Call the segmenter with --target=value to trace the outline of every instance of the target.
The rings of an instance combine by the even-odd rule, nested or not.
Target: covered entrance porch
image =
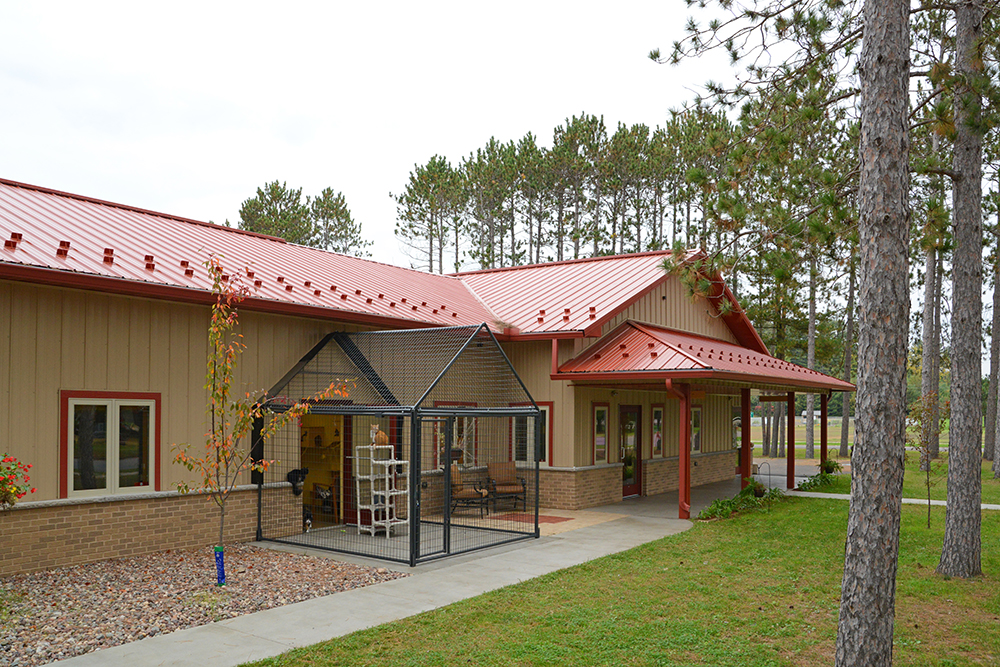
[[[647,439],[647,467],[658,466],[670,477],[666,484],[678,489],[678,518],[687,519],[692,516],[692,486],[738,477],[742,488],[752,473],[751,407],[755,399],[762,402],[781,401],[787,403],[786,487],[795,487],[795,402],[798,392],[819,395],[821,417],[819,431],[821,461],[827,457],[826,419],[831,391],[854,391],[854,385],[771,356],[761,342],[755,350],[734,343],[627,320],[579,355],[553,369],[552,379],[571,382],[579,393],[605,391],[611,394],[648,395],[649,399],[651,437]],[[667,489],[645,485],[644,495],[654,495]]]

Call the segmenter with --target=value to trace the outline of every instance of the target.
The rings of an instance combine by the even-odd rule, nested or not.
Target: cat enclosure
[[[538,536],[538,460],[543,455],[544,418],[486,324],[475,326],[328,334],[270,392],[269,410],[277,414],[293,401],[313,395],[336,381],[346,383],[348,397],[314,403],[307,415],[281,429],[254,452],[255,457],[275,461],[266,472],[253,474],[258,488],[258,538],[417,565],[423,561]]]

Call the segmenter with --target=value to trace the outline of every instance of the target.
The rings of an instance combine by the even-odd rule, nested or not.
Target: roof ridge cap
[[[643,251],[642,252],[612,255],[604,255],[572,259],[504,267],[500,267],[459,272],[445,275],[457,277],[522,270],[536,268],[600,261],[609,261],[641,257],[664,256],[670,254],[670,250]]]

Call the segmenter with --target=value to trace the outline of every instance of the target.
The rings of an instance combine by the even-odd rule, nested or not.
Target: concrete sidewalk
[[[792,496],[829,499],[850,500],[850,494],[838,494],[802,491],[793,490],[791,491],[785,491],[787,495]],[[901,503],[906,504],[927,505],[928,499],[903,498]],[[985,504],[981,504],[981,509],[986,510],[1000,510],[1000,505],[996,504]],[[947,506],[946,501],[940,500],[932,500],[928,502],[933,506]]]
[[[305,646],[434,609],[502,587],[628,549],[691,528],[692,522],[678,519],[677,492],[648,497],[632,498],[601,508],[590,508],[586,512],[606,512],[618,515],[609,520],[557,534],[420,565],[415,568],[394,566],[412,576],[388,582],[306,601],[151,638],[60,661],[59,667],[115,667],[208,665],[224,667],[278,655],[294,648]],[[739,491],[739,480],[733,480],[692,489],[692,517],[718,497],[730,497]],[[394,568],[386,563],[323,552],[317,554],[342,560]]]

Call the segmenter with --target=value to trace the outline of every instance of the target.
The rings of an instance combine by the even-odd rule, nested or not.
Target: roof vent
[[[183,274],[187,277],[193,277],[195,271],[191,268],[186,268]],[[260,281],[256,281],[254,285],[259,287],[259,285]]]
[[[563,319],[564,322],[569,322],[571,316],[564,314],[562,319]]]
[[[458,316],[457,312],[453,312],[452,315],[453,318],[457,318]]]
[[[433,309],[433,314],[437,314],[438,313],[438,309]]]
[[[16,243],[22,241],[23,237],[22,233],[16,232],[12,232],[11,235],[10,239]]]
[[[330,288],[331,291],[336,291],[337,289],[336,285],[331,285]]]
[[[539,324],[544,323],[544,318],[540,316],[536,319]]]
[[[373,302],[373,298],[370,297],[366,299],[366,303],[368,304],[372,304]]]
[[[314,291],[314,295],[318,297],[319,297],[322,295],[322,291],[318,289],[315,289]]]
[[[253,271],[248,268],[246,268],[246,274],[248,278],[253,279],[255,276],[255,272]]]
[[[307,280],[305,281],[304,282],[304,287],[309,288],[310,288],[312,284],[311,281]]]
[[[564,314],[567,315],[568,315],[571,313],[571,309],[569,308],[565,308],[564,310]]]
[[[391,307],[395,307],[396,305],[396,303],[394,302],[390,302],[389,306]]]
[[[377,295],[379,299],[383,299],[384,298],[384,294],[381,293]]]
[[[655,351],[651,351],[650,354],[651,358],[656,358],[657,356],[657,352]]]
[[[293,287],[291,284],[287,284],[285,287],[286,291],[291,292],[293,291]]]
[[[421,303],[422,308],[427,306],[427,302],[425,301]]]
[[[654,343],[652,342],[648,342],[648,348],[652,349],[654,347]]]
[[[354,294],[360,296],[362,293],[360,289],[356,289]]]
[[[619,346],[622,350],[626,349],[626,345],[627,344],[623,343]]]
[[[225,283],[229,281],[229,275],[224,273],[223,273],[220,278],[221,282]],[[147,268],[149,268],[148,264],[147,263]]]
[[[590,307],[589,308],[589,312],[594,313],[596,313],[596,307],[592,306]]]
[[[347,300],[348,299],[348,295],[346,293],[342,293],[340,298],[343,300]]]
[[[415,311],[419,308],[415,305],[411,306],[411,307],[413,311]]]
[[[153,255],[145,255],[145,266],[146,270],[151,270],[149,271],[155,270],[155,261]],[[225,279],[228,279],[228,276],[224,276]]]
[[[627,358],[629,357],[629,353],[628,352],[624,352],[622,355],[623,358]]]
[[[60,241],[59,246],[56,252],[57,256],[65,258],[68,254],[71,245],[70,241]]]
[[[593,358],[595,359],[599,359],[601,358],[601,354],[598,352],[596,353],[595,353]]]
[[[284,283],[285,279],[283,276],[278,276],[277,278],[277,282],[282,283]]]
[[[254,279],[254,287],[259,290],[262,286],[262,280],[258,279]]]
[[[539,312],[539,316],[543,316],[545,315],[545,311],[544,309],[540,309]]]
[[[189,261],[187,260],[181,260],[179,264],[181,268],[187,268],[189,265]]]
[[[114,250],[111,248],[105,248],[104,253],[103,262],[109,264],[113,264],[114,260]]]

